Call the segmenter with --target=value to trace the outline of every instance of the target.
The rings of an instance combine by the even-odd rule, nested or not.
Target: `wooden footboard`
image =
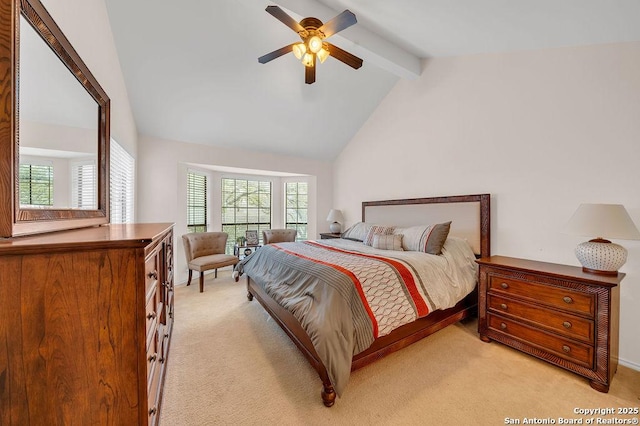
[[[396,329],[389,334],[376,340],[366,351],[354,356],[351,370],[354,371],[424,338],[449,325],[475,314],[477,306],[477,291],[475,290],[452,308],[436,311],[425,317]],[[292,340],[318,373],[323,385],[321,396],[325,406],[330,407],[335,403],[336,394],[328,375],[327,370],[316,351],[309,336],[297,320],[291,313],[281,306],[247,275],[247,296],[250,301],[254,296],[271,316]]]

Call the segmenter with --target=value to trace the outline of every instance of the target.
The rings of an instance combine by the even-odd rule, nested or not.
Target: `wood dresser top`
[[[174,225],[172,223],[145,223],[141,224],[109,224],[100,226],[62,231],[4,239],[0,239],[0,255],[23,254],[27,252],[36,253],[45,251],[62,250],[72,248],[76,250],[84,247],[88,249],[105,248],[121,248],[144,247],[158,238]]]
[[[584,272],[581,267],[530,260],[503,256],[490,256],[492,257],[481,258],[477,260],[478,264],[499,268],[507,268],[511,270],[519,270],[524,272],[541,273],[559,278],[570,279],[577,279],[584,283],[612,287],[618,285],[627,274],[618,272],[617,276],[598,275]]]

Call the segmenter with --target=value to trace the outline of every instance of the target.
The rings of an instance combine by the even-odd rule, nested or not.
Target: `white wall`
[[[329,224],[324,220],[332,206],[332,168],[330,162],[321,161],[236,149],[223,148],[191,143],[167,140],[141,135],[138,145],[138,175],[137,190],[138,222],[175,222],[174,232],[175,244],[175,283],[186,282],[187,270],[180,236],[187,232],[186,202],[187,172],[198,165],[257,170],[309,175],[312,189],[315,193],[316,209],[309,212],[309,223],[317,224],[316,235],[310,233],[309,238],[318,238],[317,232],[327,232]],[[211,216],[211,231],[220,230],[220,218],[214,214],[220,211],[219,200],[215,200],[215,194],[210,186],[209,194],[213,196],[209,201]],[[273,226],[282,226],[280,205],[282,200],[274,199]],[[217,185],[223,175],[227,177],[228,173],[210,171],[213,185]],[[282,182],[287,178],[269,178]],[[255,175],[243,175],[248,178]]]
[[[42,2],[64,33],[111,100],[111,136],[135,158],[136,154],[137,132],[113,37],[106,7],[105,0],[42,0]]]
[[[416,81],[400,81],[344,150],[334,164],[334,207],[344,209],[347,225],[360,220],[361,202],[369,200],[461,194],[492,193],[492,253],[579,266],[573,252],[576,245],[589,238],[565,235],[560,231],[581,202],[624,203],[636,225],[640,224],[640,42],[622,44],[436,59],[426,62],[422,76]],[[621,284],[621,304],[620,357],[622,363],[640,370],[640,334],[636,331],[640,320],[640,241],[617,241],[629,250],[628,263],[621,269],[628,274]]]

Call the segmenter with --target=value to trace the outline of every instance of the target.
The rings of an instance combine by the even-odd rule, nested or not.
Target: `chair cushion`
[[[195,259],[188,263],[188,268],[200,272],[220,268],[225,266],[234,265],[240,260],[235,256],[226,254],[213,254],[215,255],[202,256]]]

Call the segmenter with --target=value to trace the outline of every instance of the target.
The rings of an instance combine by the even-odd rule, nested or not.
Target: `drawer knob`
[[[573,303],[573,299],[571,297],[567,296],[565,296],[564,298],[563,296],[563,301],[568,304],[569,304]]]
[[[147,315],[147,319],[155,319],[157,316],[156,312],[152,312]]]
[[[503,303],[499,306],[504,310],[507,310],[507,305]]]
[[[148,273],[147,276],[150,278],[156,279],[158,278],[158,274],[156,270],[153,271]]]
[[[509,285],[507,283],[503,282],[502,281],[501,286],[504,290],[505,289],[509,288]]]
[[[562,348],[565,353],[569,353],[571,350],[571,348],[569,346],[565,345],[564,344]]]
[[[570,322],[566,321],[562,323],[564,324],[563,325],[566,329],[570,329],[572,326],[572,324]]]
[[[157,354],[154,353],[154,354],[148,357],[148,361],[151,362],[155,361],[157,358]]]
[[[500,328],[503,329],[503,330],[507,328],[507,326],[503,321],[500,325]]]

